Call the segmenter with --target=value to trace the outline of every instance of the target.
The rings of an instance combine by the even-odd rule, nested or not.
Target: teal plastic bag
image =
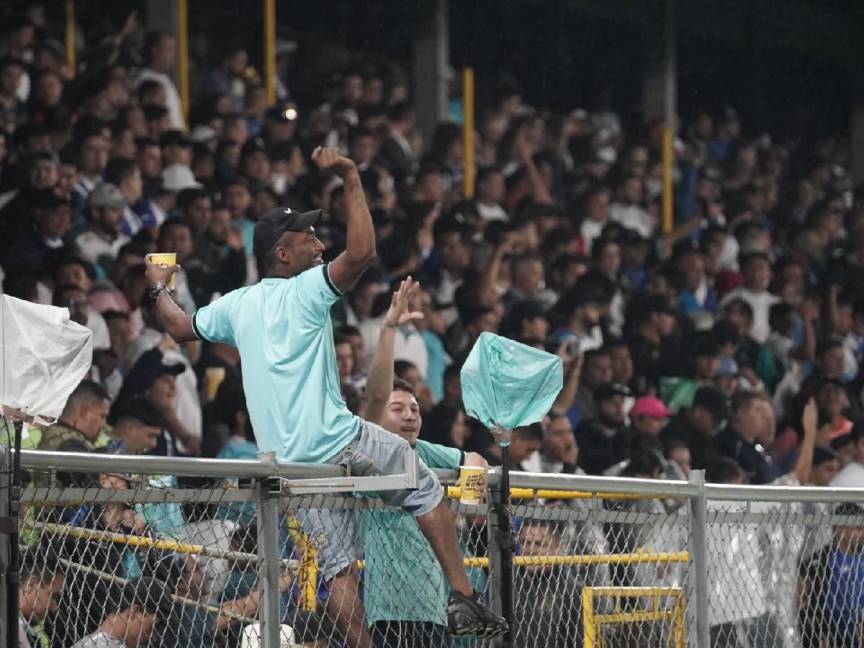
[[[461,371],[463,400],[467,413],[491,429],[509,430],[541,421],[551,408],[563,386],[563,367],[561,359],[557,356],[493,334],[484,332],[480,336],[471,351]]]

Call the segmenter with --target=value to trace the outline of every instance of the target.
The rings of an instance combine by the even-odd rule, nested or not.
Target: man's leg
[[[357,567],[353,564],[335,576],[329,584],[330,592],[326,607],[327,614],[344,636],[347,644],[350,648],[371,648],[370,636],[365,626],[365,611],[359,596],[359,576]]]
[[[469,581],[465,570],[461,551],[458,545],[455,527],[451,513],[442,500],[433,510],[416,518],[419,527],[433,550],[452,589],[469,597],[473,592],[473,588]]]

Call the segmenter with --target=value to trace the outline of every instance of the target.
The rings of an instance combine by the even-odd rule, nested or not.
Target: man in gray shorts
[[[343,179],[347,216],[347,242],[345,251],[327,265],[322,262],[323,245],[313,230],[321,210],[299,213],[287,208],[274,208],[261,217],[255,227],[253,247],[264,277],[258,284],[234,290],[189,316],[176,304],[166,282],[178,268],[147,263],[147,278],[160,324],[178,342],[200,339],[234,345],[240,350],[248,409],[260,450],[274,452],[281,461],[343,464],[359,475],[396,473],[402,470],[408,442],[352,415],[342,397],[336,362],[330,308],[354,284],[376,256],[374,229],[356,164],[333,149],[316,149],[311,157],[320,168],[334,171]],[[452,590],[447,603],[448,625],[454,635],[498,636],[507,631],[507,621],[489,611],[467,580],[451,514],[441,501],[443,492],[434,474],[421,462],[418,490],[386,493],[385,501],[412,513],[438,559]],[[306,528],[321,545],[320,558],[323,577],[329,581],[330,595],[326,609],[353,648],[367,648],[370,643],[358,590],[357,554],[352,512],[314,511],[307,515]]]

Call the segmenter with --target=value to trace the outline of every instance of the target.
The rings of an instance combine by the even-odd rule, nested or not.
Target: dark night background
[[[855,83],[859,83],[864,37],[864,3],[847,0],[742,0],[731,2],[692,0],[678,3],[678,108],[685,120],[701,108],[715,111],[724,104],[733,105],[743,116],[745,129],[755,134],[764,130],[785,135],[815,135],[846,130]],[[518,82],[530,104],[555,108],[594,107],[600,90],[609,88],[615,108],[626,118],[634,116],[640,100],[643,53],[648,30],[643,14],[648,3],[637,0],[450,0],[450,36],[451,64],[457,69],[468,63],[476,67],[479,96],[508,74]],[[293,74],[320,68],[319,46],[323,41],[348,50],[366,54],[371,63],[386,64],[396,62],[409,72],[414,25],[423,0],[363,2],[277,0],[277,37],[288,37],[301,43]],[[189,1],[189,18],[194,52],[194,32],[204,32],[216,43],[238,40],[247,46],[254,62],[261,57],[261,2]],[[126,11],[137,4],[79,0],[78,15],[83,24]],[[48,2],[49,10],[60,12],[60,1]]]

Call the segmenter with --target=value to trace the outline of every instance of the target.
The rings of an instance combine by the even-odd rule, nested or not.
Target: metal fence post
[[[710,633],[708,616],[707,549],[707,505],[704,487],[705,483],[705,474],[703,470],[693,470],[690,475],[689,483],[699,488],[699,492],[689,500],[689,520],[690,524],[689,543],[689,553],[690,557],[689,574],[687,581],[689,605],[688,606],[687,623],[689,639],[689,645],[699,648],[709,646]]]
[[[12,642],[7,635],[12,631],[13,627],[7,618],[9,613],[9,605],[5,602],[8,595],[7,573],[9,556],[8,536],[0,532],[0,594],[0,598],[3,602],[0,606],[0,646],[10,646]],[[9,514],[8,507],[11,482],[11,457],[6,446],[0,445],[0,519]],[[6,423],[0,419],[0,426]]]
[[[506,618],[510,624],[510,631],[501,638],[496,640],[495,645],[499,648],[511,648],[515,634],[513,615],[513,562],[512,555],[515,544],[510,514],[509,460],[501,467],[501,478],[497,488],[490,488],[487,503],[487,529],[490,572],[490,601],[492,610]],[[510,449],[503,448],[506,457]]]
[[[278,492],[271,490],[271,481],[267,479],[257,480],[257,533],[259,562],[258,585],[260,595],[259,618],[262,648],[280,648],[280,597],[278,584],[280,572],[279,531],[279,505]]]

